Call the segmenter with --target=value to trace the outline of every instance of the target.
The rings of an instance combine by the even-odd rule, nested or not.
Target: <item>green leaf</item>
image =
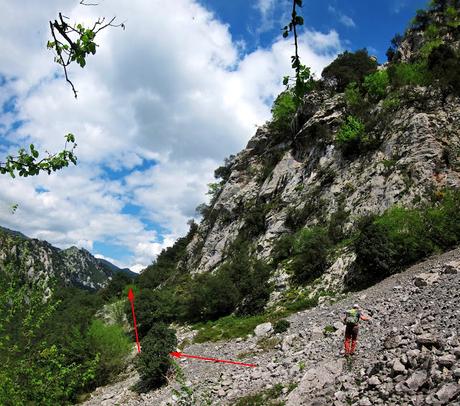
[[[302,0],[295,0],[295,4],[299,6],[300,7],[302,7]]]
[[[302,25],[304,24],[304,20],[302,16],[296,16],[295,19],[295,24],[298,25]]]
[[[289,34],[288,33],[287,31],[284,31],[282,35],[283,35],[283,38],[287,38]]]

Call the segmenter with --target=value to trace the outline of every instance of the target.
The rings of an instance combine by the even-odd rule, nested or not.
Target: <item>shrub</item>
[[[403,39],[403,38],[400,34],[396,34],[391,41],[391,44],[386,53],[387,58],[389,63],[399,58],[400,55],[398,49]]]
[[[144,392],[162,386],[166,381],[166,376],[172,364],[169,353],[175,350],[177,343],[175,332],[162,323],[156,323],[151,329],[147,335],[142,341],[142,350],[136,359],[136,368],[140,377],[140,381],[137,385],[136,389],[140,392]]]
[[[335,87],[340,92],[344,91],[348,84],[354,82],[358,84],[362,83],[365,76],[374,72],[377,68],[377,61],[369,56],[366,48],[353,53],[346,51],[338,56],[335,60],[322,71],[322,76],[326,82]]]
[[[448,249],[460,243],[460,191],[444,191],[441,201],[433,206],[427,209],[425,213],[428,235],[435,245],[443,250]]]
[[[383,101],[382,106],[385,111],[393,111],[399,108],[401,102],[398,96],[393,94],[389,94]]]
[[[359,87],[356,82],[351,82],[353,83],[349,83],[345,89],[345,98],[346,102],[349,107],[356,107],[360,105],[363,101],[363,99],[359,89]]]
[[[364,219],[358,226],[359,234],[353,245],[357,256],[356,263],[358,269],[362,274],[362,280],[355,283],[365,285],[374,282],[401,271],[407,266],[431,253],[435,247],[429,234],[423,212],[419,210],[410,210],[396,207],[387,211],[381,216]]]
[[[415,86],[420,85],[425,85],[429,83],[429,79],[425,63],[415,63],[413,64],[401,63],[398,64],[392,64],[388,69],[388,73],[392,86],[399,87],[409,85]]]
[[[293,250],[294,254],[291,266],[294,273],[293,278],[296,283],[300,284],[304,284],[321,275],[327,269],[327,257],[328,251],[331,245],[327,232],[324,228],[317,227],[310,229],[301,229],[294,240]]]
[[[367,92],[370,97],[375,100],[379,100],[385,96],[387,87],[389,86],[389,78],[387,70],[382,70],[371,74],[365,77],[364,81],[364,85],[363,85]]]
[[[96,374],[97,379],[96,383],[101,384],[107,381],[109,377],[118,374],[124,366],[124,360],[131,350],[132,344],[124,332],[122,327],[117,325],[105,325],[101,320],[93,320],[88,332],[88,337],[92,350],[98,355],[99,359]]]
[[[439,81],[442,88],[453,91],[458,94],[460,94],[460,71],[458,67],[460,63],[460,59],[452,48],[446,45],[440,45],[440,46],[432,50],[428,58],[428,70],[432,73],[434,78]]]
[[[291,91],[284,91],[278,95],[274,102],[271,110],[272,114],[272,121],[270,124],[271,127],[279,132],[284,133],[291,133],[290,125],[296,111],[296,107],[293,95]]]
[[[282,320],[277,321],[274,326],[274,332],[275,334],[279,333],[283,333],[287,331],[290,326],[290,322],[289,321],[285,319],[280,319]]]
[[[345,155],[351,155],[359,151],[360,146],[368,141],[365,131],[365,126],[363,122],[359,119],[353,116],[348,116],[344,124],[340,128],[336,136],[336,141],[341,147]]]

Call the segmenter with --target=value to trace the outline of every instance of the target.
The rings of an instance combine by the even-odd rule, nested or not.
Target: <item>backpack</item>
[[[360,312],[356,309],[351,309],[346,311],[346,318],[345,320],[346,324],[358,324],[358,323],[360,319]]]

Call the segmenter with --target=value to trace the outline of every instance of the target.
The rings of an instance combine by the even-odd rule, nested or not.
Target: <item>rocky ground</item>
[[[181,359],[180,363],[185,375],[182,385],[172,378],[170,384],[162,389],[139,395],[129,389],[138,379],[134,371],[128,370],[121,381],[109,386],[97,389],[85,405],[203,405],[251,404],[241,399],[245,396],[265,391],[277,400],[266,400],[263,404],[284,404],[288,406],[313,405],[370,405],[460,405],[460,248],[414,266],[405,272],[391,277],[368,289],[348,295],[342,300],[332,304],[324,302],[318,307],[292,315],[288,319],[292,323],[285,333],[273,335],[270,326],[259,326],[256,336],[225,342],[188,345],[182,352],[189,354],[238,360],[258,365],[254,368],[186,359]],[[357,353],[350,361],[342,356],[343,327],[340,322],[341,312],[357,301],[373,319],[368,323],[362,322]]]

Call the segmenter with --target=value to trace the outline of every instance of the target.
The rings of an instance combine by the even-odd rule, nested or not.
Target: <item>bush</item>
[[[293,95],[291,91],[284,91],[278,95],[274,102],[271,110],[272,114],[272,120],[270,124],[270,127],[279,132],[284,133],[291,133],[290,125],[296,111],[296,107]]]
[[[359,89],[359,87],[356,82],[351,82],[353,83],[348,84],[346,88],[345,89],[345,98],[346,102],[349,107],[358,107],[363,101],[363,99]]]
[[[138,331],[140,338],[145,337],[154,324],[160,321],[165,322],[170,322],[174,320],[176,316],[176,302],[174,293],[169,289],[152,290],[150,289],[143,289],[140,293],[136,295],[135,301],[136,319],[138,327]],[[132,316],[131,309],[128,303],[126,308],[128,319],[132,325]]]
[[[354,244],[354,248],[357,255],[356,263],[359,269],[367,273],[366,278],[369,282],[380,280],[394,273],[400,272],[406,266],[425,256],[433,250],[432,242],[426,237],[424,220],[419,211],[413,210],[408,210],[396,207],[388,211],[380,217],[367,219],[361,223],[359,229],[360,233]]]
[[[428,72],[424,63],[416,63],[412,64],[401,63],[390,65],[388,69],[388,73],[392,86],[397,88],[398,87],[409,85],[414,86],[420,85],[422,86],[428,84],[429,82]]]
[[[287,331],[290,326],[290,322],[289,321],[285,319],[280,319],[282,320],[277,321],[274,326],[274,332],[275,334],[279,333],[283,333]]]
[[[310,229],[303,229],[298,232],[294,241],[293,248],[293,258],[291,266],[294,273],[293,278],[296,283],[300,284],[304,284],[321,275],[327,269],[327,257],[328,251],[331,245],[327,232],[324,228],[317,227]]]
[[[371,74],[365,77],[363,86],[366,90],[368,94],[371,98],[375,100],[379,100],[385,96],[386,90],[390,83],[388,73],[385,69]]]
[[[344,124],[340,128],[336,136],[336,141],[340,146],[345,155],[351,155],[355,153],[359,152],[361,145],[368,141],[365,131],[365,126],[363,122],[359,119],[353,116],[348,116]]]
[[[354,82],[360,85],[363,81],[364,77],[376,71],[377,67],[377,61],[369,56],[366,48],[353,53],[346,51],[338,56],[335,60],[322,71],[322,76],[326,82],[335,87],[337,91],[342,92],[344,91],[348,84]]]
[[[442,45],[432,50],[428,58],[428,69],[433,75],[433,76],[440,84],[444,89],[452,91],[457,94],[460,94],[460,71],[458,67],[460,63],[460,59],[452,48],[446,45]]]
[[[428,233],[429,237],[434,244],[442,250],[448,249],[460,243],[460,191],[449,191],[442,193],[442,200],[432,207],[426,209],[425,215]]]
[[[140,392],[145,392],[161,386],[166,383],[166,376],[172,365],[172,362],[169,353],[175,350],[177,343],[175,332],[162,323],[156,323],[151,329],[145,338],[141,342],[142,350],[136,359],[136,368],[140,377],[140,381],[137,385],[136,389]]]
[[[100,384],[105,383],[110,377],[120,373],[124,366],[124,359],[129,353],[132,346],[131,342],[125,334],[122,327],[115,325],[105,325],[101,320],[93,320],[88,332],[88,337],[90,345],[93,351],[98,354],[99,360],[96,373],[96,384]]]

